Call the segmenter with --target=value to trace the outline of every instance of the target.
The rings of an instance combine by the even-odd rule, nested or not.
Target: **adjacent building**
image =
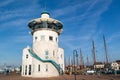
[[[118,60],[116,61],[111,63],[111,66],[113,70],[120,70],[120,60]]]
[[[98,62],[94,63],[93,67],[94,65],[94,69],[103,69],[104,68],[104,64],[101,62]]]

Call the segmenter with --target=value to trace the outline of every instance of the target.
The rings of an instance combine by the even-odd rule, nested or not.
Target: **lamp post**
[[[74,66],[74,80],[76,80],[76,70],[75,65],[77,60],[78,54],[77,55],[77,50],[75,50],[74,49],[73,54]]]

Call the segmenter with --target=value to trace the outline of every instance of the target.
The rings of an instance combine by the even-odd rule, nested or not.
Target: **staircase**
[[[32,56],[33,57],[40,61],[46,63],[44,62],[49,62],[50,63],[56,68],[60,75],[64,74],[63,73],[63,71],[61,67],[60,68],[60,64],[59,66],[55,61],[51,60],[44,60],[41,58],[36,54],[34,52],[32,49],[28,49],[29,52]]]

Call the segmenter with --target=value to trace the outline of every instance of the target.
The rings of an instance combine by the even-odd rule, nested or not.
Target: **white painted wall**
[[[41,30],[39,31],[34,32],[33,37],[33,49],[35,53],[44,59],[45,59],[45,51],[48,51],[49,55],[48,53],[49,56],[49,59],[53,59],[53,51],[55,54],[56,55],[58,51],[58,34],[56,32],[48,30]],[[53,37],[53,41],[51,41],[49,40],[49,36],[52,36]],[[43,35],[45,38],[43,41],[41,38]],[[57,58],[54,58],[54,60],[57,60]],[[35,38],[35,37],[37,37],[36,41]],[[56,40],[57,37],[57,42]]]
[[[33,58],[29,53],[28,51],[29,47],[27,45],[27,47],[23,49],[22,64],[22,74],[21,72],[22,76],[28,76],[29,77],[31,75],[28,75],[29,71],[28,72],[29,68],[29,65],[32,65]],[[25,66],[27,66],[27,71],[27,75],[25,75]],[[26,58],[26,55],[28,55],[28,58]]]
[[[41,18],[49,18],[49,15],[47,14],[43,14],[42,13]]]
[[[63,70],[63,72],[65,68],[64,63],[64,50],[62,48],[58,48],[58,55],[59,59],[58,57],[58,62]]]
[[[22,76],[29,77],[46,77],[59,76],[59,74],[56,68],[50,63],[44,63],[40,61],[39,61],[31,56],[29,52],[28,51],[29,47],[25,48],[24,48],[23,52],[22,65],[22,74],[21,72]],[[31,73],[33,74],[29,75],[29,67],[28,66],[31,65]],[[27,75],[25,75],[25,66],[27,65]],[[38,65],[40,65],[40,71],[38,71]],[[46,71],[46,64],[48,67],[48,71]],[[28,58],[26,58],[26,55],[28,55]]]
[[[112,62],[111,65],[112,69],[117,70],[119,70],[119,64],[116,62]]]

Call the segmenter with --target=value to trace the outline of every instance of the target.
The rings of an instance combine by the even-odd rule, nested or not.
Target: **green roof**
[[[50,15],[49,12],[45,11],[44,11],[40,14],[46,14]]]

